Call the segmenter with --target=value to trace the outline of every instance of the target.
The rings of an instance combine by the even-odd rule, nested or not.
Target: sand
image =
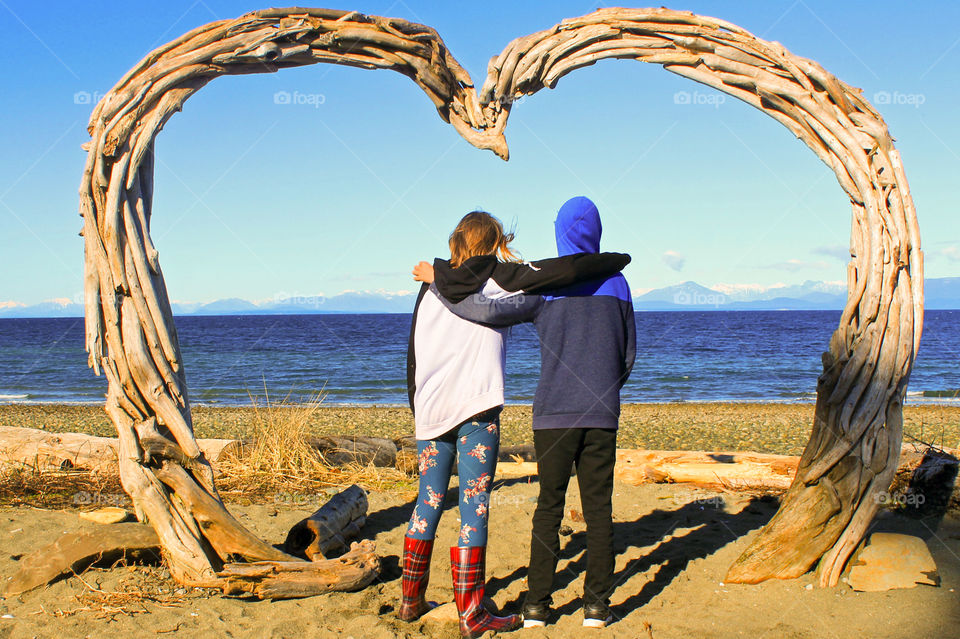
[[[924,537],[937,563],[943,584],[881,593],[856,593],[843,583],[829,590],[813,587],[813,576],[752,586],[722,584],[726,569],[777,509],[776,500],[702,490],[680,485],[617,485],[614,498],[618,585],[612,599],[619,620],[606,630],[588,632],[595,637],[685,638],[960,637],[960,520],[920,521],[885,510],[874,524],[874,530],[905,532]],[[370,493],[370,515],[363,534],[375,540],[384,563],[380,579],[362,592],[334,594],[302,600],[271,602],[229,599],[214,591],[181,588],[161,565],[94,569],[0,603],[0,637],[121,637],[138,636],[217,637],[458,637],[455,625],[399,622],[394,615],[400,596],[399,554],[414,496],[412,482],[398,482],[388,491]],[[798,454],[807,440],[813,406],[800,404],[648,404],[624,406],[619,446],[670,449],[737,450]],[[537,492],[536,480],[518,479],[499,482],[493,497],[487,592],[505,611],[518,611],[523,592],[532,514]],[[24,494],[27,505],[0,507],[0,579],[13,574],[20,556],[46,544],[63,531],[97,526],[78,517],[81,508],[129,503],[114,483],[97,488],[97,505],[57,496],[50,500]],[[584,637],[580,613],[585,541],[583,525],[569,520],[573,533],[564,538],[556,596],[557,621],[546,628],[518,631],[517,638]],[[264,494],[227,505],[243,523],[271,542],[280,543],[293,523],[316,510],[330,493],[312,494]],[[0,424],[108,435],[115,432],[99,406],[12,405],[0,407]],[[398,437],[413,429],[406,407],[321,407],[311,419],[314,432],[347,432]],[[905,434],[954,448],[960,445],[960,406],[908,406],[905,411]],[[199,437],[245,437],[251,432],[252,408],[194,408],[196,432]],[[429,599],[452,602],[447,547],[456,542],[458,519],[455,502],[448,499],[433,561]],[[503,444],[529,443],[529,406],[508,406],[503,417]],[[568,508],[579,508],[575,481],[568,496]],[[39,504],[65,505],[65,509],[42,509]]]
[[[752,586],[722,584],[724,571],[775,511],[777,501],[671,485],[616,486],[614,499],[617,588],[611,599],[619,620],[607,629],[586,631],[581,626],[579,595],[582,588],[585,540],[583,524],[568,521],[574,532],[563,539],[555,604],[559,618],[545,629],[521,630],[515,636],[525,639],[590,637],[811,638],[960,637],[960,521],[949,517],[940,523],[911,520],[892,512],[884,512],[873,528],[916,534],[926,539],[943,579],[940,587],[923,586],[881,593],[855,593],[845,583],[830,589],[811,588],[813,576]],[[212,591],[179,588],[162,567],[120,567],[92,571],[0,603],[0,637],[305,637],[383,638],[458,637],[457,626],[401,622],[394,617],[400,594],[398,557],[413,496],[409,494],[372,493],[365,535],[374,539],[383,558],[382,578],[360,593],[340,593],[300,600],[271,602],[230,599]],[[531,518],[537,489],[537,483],[523,479],[500,482],[493,495],[487,593],[505,610],[517,611],[524,584]],[[0,509],[0,576],[10,575],[17,568],[17,558],[63,531],[97,526],[79,519],[76,509],[52,510],[23,507]],[[269,541],[280,542],[291,525],[323,503],[323,496],[289,496],[280,503],[229,507],[241,520]],[[428,598],[441,602],[453,601],[446,548],[456,542],[457,522],[456,502],[448,499],[434,555]],[[93,592],[95,587],[107,593],[133,591],[156,598],[151,602]],[[580,508],[575,481],[568,495],[568,508]]]

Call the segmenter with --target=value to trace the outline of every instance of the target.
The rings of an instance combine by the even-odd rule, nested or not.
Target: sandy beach
[[[813,588],[813,576],[752,586],[722,584],[724,571],[776,508],[776,500],[699,490],[679,485],[616,486],[614,499],[617,590],[611,598],[620,621],[594,635],[598,637],[711,638],[754,637],[789,638],[956,637],[960,621],[960,520],[948,519],[931,531],[927,523],[884,512],[874,529],[908,532],[925,538],[938,565],[943,585],[877,593],[857,593],[844,584],[828,589]],[[271,602],[229,599],[216,592],[180,588],[162,567],[120,567],[110,570],[92,570],[0,603],[0,637],[126,637],[130,636],[255,637],[451,638],[459,636],[455,624],[402,623],[393,616],[400,597],[398,557],[412,496],[372,492],[365,535],[375,539],[385,567],[379,580],[361,592],[332,594],[308,599]],[[537,487],[525,479],[502,482],[494,492],[488,570],[488,594],[504,610],[517,611],[524,590],[529,528]],[[76,510],[47,510],[24,507],[0,509],[0,576],[15,571],[18,557],[60,531],[96,526],[78,519]],[[582,637],[579,597],[582,586],[585,543],[583,525],[568,519],[573,534],[564,537],[555,604],[559,616],[554,626],[518,631],[518,638]],[[305,498],[302,502],[229,507],[242,521],[269,541],[280,542],[290,526],[322,503]],[[446,548],[456,542],[457,521],[456,502],[448,500],[438,537],[428,597],[437,602],[453,601]],[[575,484],[568,495],[568,508],[580,508]]]
[[[912,519],[894,510],[882,511],[872,530],[903,532],[925,538],[938,566],[942,586],[874,593],[854,592],[845,582],[828,589],[815,588],[813,575],[752,586],[722,584],[726,569],[778,507],[777,497],[719,492],[682,485],[616,484],[614,502],[617,587],[612,599],[618,621],[596,637],[789,637],[960,637],[960,519],[949,515],[941,521]],[[456,625],[428,622],[402,623],[393,616],[400,597],[399,553],[415,494],[415,480],[369,493],[370,509],[363,536],[374,539],[384,562],[381,577],[364,591],[277,602],[230,599],[215,591],[181,588],[161,565],[97,569],[0,602],[0,637],[115,637],[138,636],[227,637],[458,637]],[[812,405],[741,404],[666,404],[625,406],[620,446],[799,453],[806,439]],[[525,583],[531,517],[537,493],[536,478],[498,480],[493,497],[487,592],[504,611],[518,611]],[[96,505],[83,504],[44,508],[27,500],[21,506],[0,506],[0,577],[12,575],[21,556],[51,541],[59,532],[94,527],[77,514]],[[517,637],[582,637],[579,596],[582,588],[585,544],[584,525],[567,516],[571,534],[563,537],[554,626],[520,631]],[[229,509],[264,539],[279,544],[292,524],[322,506],[332,489],[228,500]],[[112,427],[98,406],[17,405],[0,407],[0,424],[111,435]],[[405,407],[324,407],[311,418],[317,433],[338,431],[393,436],[408,435],[412,423]],[[912,405],[906,409],[907,434],[950,446],[958,445],[960,408]],[[447,500],[433,560],[429,598],[440,603],[453,601],[446,547],[455,543],[459,522],[454,498]],[[196,432],[199,437],[243,437],[248,431],[252,408],[198,408],[194,410]],[[505,445],[529,442],[529,406],[508,407],[503,418]],[[566,510],[580,509],[577,485],[572,480]]]

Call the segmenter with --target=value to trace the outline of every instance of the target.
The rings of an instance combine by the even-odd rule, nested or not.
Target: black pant
[[[614,565],[611,497],[616,450],[616,430],[593,428],[570,428],[566,429],[535,429],[534,433],[540,488],[537,506],[533,520],[526,603],[545,604],[550,602],[560,548],[558,534],[564,510],[566,492],[572,465],[576,466],[582,509],[587,528],[587,566],[583,599],[584,605],[606,603],[612,587]]]

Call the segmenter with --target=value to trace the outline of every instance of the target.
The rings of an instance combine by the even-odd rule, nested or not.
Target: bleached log
[[[737,490],[786,490],[794,480],[800,457],[745,452],[654,451],[644,450],[618,450],[615,478],[626,483],[636,484],[647,483],[690,483],[698,486]]]
[[[366,521],[368,502],[366,492],[359,486],[353,485],[338,493],[313,514],[294,525],[289,532],[283,546],[284,550],[293,556],[304,557],[312,561],[325,558],[329,555],[347,548],[350,542],[358,537],[361,529]]]
[[[42,430],[18,427],[0,426],[0,464],[15,464],[45,469],[60,469],[69,468],[86,469],[104,472],[117,472],[119,453],[119,443],[117,438],[103,437],[74,433],[54,433]],[[239,450],[240,441],[231,439],[198,439],[198,444],[205,457],[215,465]]]

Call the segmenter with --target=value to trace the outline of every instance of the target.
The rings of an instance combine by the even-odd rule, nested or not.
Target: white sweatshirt
[[[505,339],[508,329],[487,327],[461,318],[450,311],[441,301],[435,287],[431,287],[423,296],[417,311],[417,329],[414,335],[414,348],[417,362],[415,378],[416,388],[414,396],[416,439],[433,439],[447,432],[472,416],[503,404],[504,398]],[[496,299],[520,293],[508,293],[491,280],[484,287],[484,295]]]

